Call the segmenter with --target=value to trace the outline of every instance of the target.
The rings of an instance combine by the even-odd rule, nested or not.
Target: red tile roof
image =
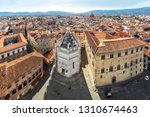
[[[97,53],[107,53],[117,51],[119,51],[132,48],[140,46],[144,45],[142,46],[146,45],[144,44],[146,43],[136,38],[128,38],[130,39],[126,39],[111,41],[104,41],[104,45],[106,46],[99,47],[97,51]]]
[[[99,43],[100,43],[98,39],[95,37],[94,33],[87,31],[85,31],[85,34],[87,38],[87,40],[90,45],[93,52],[96,52],[98,48]]]
[[[88,42],[94,54],[95,53],[107,53],[116,51],[123,50],[136,47],[140,46],[145,45],[145,41],[144,43],[143,41],[136,38],[130,37],[125,38],[120,37],[120,38],[109,39],[105,39],[99,40],[95,35],[93,32],[85,31],[85,32],[87,39]],[[124,37],[124,35],[122,36]],[[115,35],[114,37],[116,37]]]
[[[2,63],[4,67],[5,64],[6,70],[6,78],[3,79],[3,85],[9,85],[7,84],[11,83],[16,80],[20,77],[24,75],[26,74],[24,73],[30,72],[32,68],[39,64],[42,60],[43,62],[43,56],[40,54],[36,52],[34,52],[32,53],[27,55],[13,61],[9,62]],[[1,65],[0,67],[1,69]]]
[[[5,36],[1,38],[0,39],[0,53],[4,53],[4,52],[12,50],[20,47],[23,46],[27,45],[27,42],[25,38],[21,32],[20,34],[16,34],[9,36]],[[18,42],[14,44],[10,45],[4,47],[4,41],[7,39],[13,38],[14,37],[18,37]]]

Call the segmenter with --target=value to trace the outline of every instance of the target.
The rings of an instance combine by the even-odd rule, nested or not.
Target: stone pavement
[[[54,71],[55,67],[55,64],[54,64],[50,73],[50,77],[48,78],[46,82],[40,90],[40,91],[36,93],[32,99],[33,100],[44,100],[44,97],[46,90],[47,92],[47,88],[51,79],[52,79],[52,75]]]
[[[77,74],[76,74],[73,76],[69,78],[67,78],[61,75],[55,70],[54,70],[52,81],[51,79],[47,88],[47,90],[45,94],[45,98],[43,99],[48,100],[90,100],[92,99],[86,83],[82,70]]]
[[[90,70],[89,65],[86,65],[86,68],[82,68],[84,74],[85,80],[87,84],[89,91],[93,100],[101,100],[100,95],[99,97],[98,91],[95,86],[93,78]]]
[[[97,87],[99,91],[99,95],[101,96],[101,99],[106,100],[150,100],[150,79],[145,80],[146,76],[149,76],[150,78],[150,71],[146,70],[148,71],[145,71],[137,76],[134,77],[128,80],[118,83],[112,85]],[[108,88],[112,88],[111,89],[112,96],[110,97],[105,96],[105,93]]]

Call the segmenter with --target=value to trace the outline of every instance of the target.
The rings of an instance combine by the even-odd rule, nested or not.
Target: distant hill
[[[75,13],[67,12],[60,11],[56,11],[40,12],[0,12],[0,16],[17,16],[24,15],[22,16],[33,15],[60,15],[65,16],[72,15],[85,14],[89,14],[91,13],[101,15],[150,15],[150,7],[146,7],[142,8],[128,9],[108,10],[93,10],[88,12],[82,13],[77,13],[79,14]]]
[[[150,7],[146,7],[142,8],[138,8],[132,9],[127,9],[113,10],[95,10],[87,12],[86,13],[100,14],[103,15],[150,15]]]
[[[63,15],[61,16],[69,15],[73,15],[74,13],[67,12],[59,11],[50,11],[46,12],[0,12],[0,16],[22,16],[35,15]]]

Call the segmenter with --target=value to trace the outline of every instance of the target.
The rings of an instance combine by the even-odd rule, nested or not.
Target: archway
[[[116,76],[113,76],[112,79],[112,84],[115,84],[116,82]]]
[[[65,70],[66,69],[62,68],[62,74],[65,74]]]

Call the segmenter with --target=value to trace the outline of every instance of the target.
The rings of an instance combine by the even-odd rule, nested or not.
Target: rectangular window
[[[133,54],[133,50],[131,50],[131,54]]]
[[[73,63],[73,70],[74,68],[74,61]]]
[[[27,81],[24,81],[23,86],[25,87],[27,85]]]
[[[10,53],[7,53],[7,56],[10,56]]]
[[[137,47],[136,52],[138,52],[139,47],[138,49]]]
[[[124,68],[127,68],[128,66],[126,62],[124,65]]]
[[[119,52],[118,55],[118,57],[121,57],[121,52]]]
[[[109,71],[109,72],[113,72],[113,66],[110,66]]]
[[[105,69],[103,67],[101,70],[101,73],[104,73],[105,71]]]
[[[13,56],[15,53],[15,51],[13,51]]]
[[[110,54],[110,58],[113,58],[115,56],[112,54]]]
[[[22,51],[24,51],[24,48],[22,48]]]
[[[4,56],[4,55],[1,56],[3,60]]]
[[[101,60],[105,60],[105,55],[102,55],[101,58]]]
[[[18,88],[18,91],[22,89],[22,85],[20,84]]]
[[[128,51],[126,49],[125,54],[126,55],[128,55]]]
[[[38,75],[38,71],[36,71],[36,77]]]
[[[35,75],[34,73],[32,79],[35,79]]]

